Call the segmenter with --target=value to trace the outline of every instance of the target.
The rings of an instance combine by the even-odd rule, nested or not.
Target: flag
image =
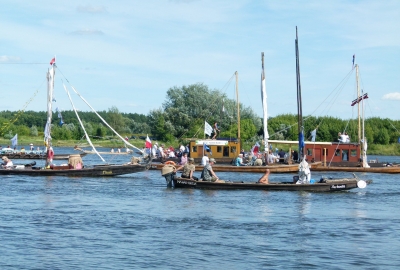
[[[145,146],[147,148],[151,148],[152,146],[152,144],[150,139],[147,134]]]
[[[56,58],[55,57],[51,59],[50,64],[51,65],[52,65],[56,62]]]
[[[316,134],[316,130],[315,128],[312,132],[311,130],[311,138],[312,136],[311,141],[314,142],[315,142]]]
[[[11,140],[12,147],[16,147],[18,144],[18,135],[16,134]]]
[[[368,93],[367,93],[363,94],[364,95],[358,97],[358,98],[353,100],[351,104],[351,106],[353,106],[358,103],[362,101],[363,99],[367,99],[368,97]]]
[[[253,155],[257,155],[259,151],[259,149],[260,145],[257,141],[253,147],[252,147],[251,151]]]
[[[224,105],[224,100],[223,98],[222,105],[222,111],[224,114],[225,110]]]
[[[212,156],[212,153],[210,147],[206,144],[204,144],[204,149],[205,151],[210,153]]]
[[[303,149],[304,147],[304,136],[302,130],[299,134],[299,145],[300,149]]]
[[[353,67],[354,69],[355,58],[355,54],[353,54],[353,60],[352,61]]]
[[[213,131],[213,129],[211,125],[209,125],[205,120],[205,126],[204,133],[208,135],[209,136],[211,136],[211,134]]]

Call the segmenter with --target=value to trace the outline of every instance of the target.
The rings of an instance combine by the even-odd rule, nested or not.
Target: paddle
[[[366,187],[367,185],[366,181],[359,179],[353,172],[353,176],[357,179],[357,187],[362,189]]]

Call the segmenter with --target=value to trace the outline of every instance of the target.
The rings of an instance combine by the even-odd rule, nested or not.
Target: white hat
[[[30,145],[31,146],[33,146],[32,142]]]

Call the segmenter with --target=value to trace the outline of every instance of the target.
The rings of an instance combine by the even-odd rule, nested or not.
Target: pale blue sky
[[[20,110],[34,96],[26,110],[45,111],[45,74],[52,56],[57,55],[56,93],[57,105],[62,110],[72,109],[62,86],[62,73],[77,90],[98,110],[106,110],[112,106],[117,106],[121,112],[133,112],[147,114],[150,110],[160,108],[166,97],[166,91],[171,87],[199,83],[203,83],[213,89],[220,89],[234,99],[234,85],[225,86],[235,71],[239,72],[240,101],[262,115],[260,92],[261,52],[265,52],[265,66],[269,116],[285,113],[296,113],[296,87],[294,42],[296,25],[299,31],[300,59],[304,114],[327,115],[348,119],[354,116],[350,103],[355,97],[355,75],[351,77],[338,96],[326,99],[351,70],[353,53],[360,68],[361,86],[370,96],[366,105],[366,117],[376,117],[400,119],[400,1],[255,1],[237,0],[233,1],[195,0],[123,1],[88,0],[50,1],[0,0],[0,88],[1,110]],[[78,103],[78,108],[86,111],[90,109]]]

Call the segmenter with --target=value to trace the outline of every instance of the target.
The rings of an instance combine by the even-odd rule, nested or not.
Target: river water
[[[26,176],[1,176],[0,197],[0,269],[138,269],[142,268],[161,269],[367,269],[400,269],[400,217],[399,210],[400,180],[398,175],[378,174],[358,174],[360,178],[374,180],[367,188],[335,193],[239,190],[217,191],[179,189],[168,189],[159,171],[149,171],[141,173],[109,178],[30,177]],[[223,179],[240,179],[246,181],[255,181],[261,174],[229,173],[217,173]],[[291,179],[293,175],[270,175],[270,182]],[[84,157],[86,164],[96,161],[95,155]],[[349,173],[329,173],[329,177],[349,176]],[[317,179],[325,173],[318,174],[314,172],[312,178]],[[379,157],[391,161],[392,157]]]

